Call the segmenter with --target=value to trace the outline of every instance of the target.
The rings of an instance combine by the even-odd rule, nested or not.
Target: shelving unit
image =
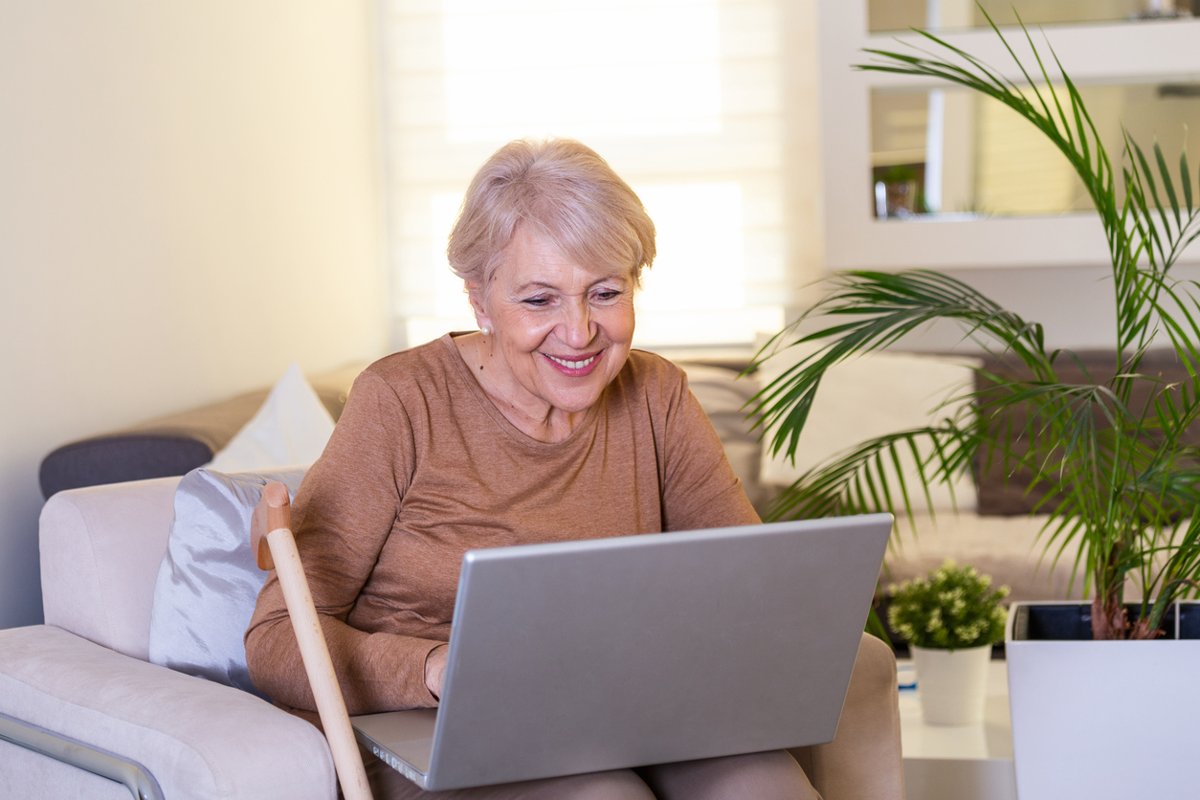
[[[970,213],[918,215],[901,219],[876,217],[873,185],[870,97],[873,90],[928,90],[946,86],[929,80],[856,70],[851,66],[869,60],[868,48],[896,50],[921,41],[914,33],[869,33],[867,1],[819,0],[822,159],[826,257],[828,268],[900,269],[917,266],[941,269],[1105,265],[1108,261],[1103,232],[1093,213],[1075,213],[1046,216],[998,217]],[[1182,18],[1045,25],[1031,29],[1040,49],[1048,42],[1077,85],[1150,84],[1184,86],[1200,80],[1200,18]],[[937,35],[975,55],[1017,82],[1022,76],[992,30],[973,28],[944,31]],[[935,148],[945,130],[970,123],[958,109],[943,108],[931,114],[927,140]],[[961,153],[933,153],[922,166],[933,177],[971,168]],[[1028,64],[1028,47],[1019,28],[1005,30],[1019,57]],[[933,6],[973,7],[973,0],[933,1]],[[1200,249],[1191,250],[1187,259],[1200,263]]]

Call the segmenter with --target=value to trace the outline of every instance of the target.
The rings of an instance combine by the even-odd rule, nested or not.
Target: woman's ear
[[[477,322],[478,327],[482,330],[491,328],[491,323],[490,316],[487,312],[483,299],[483,289],[480,284],[473,282],[468,282],[466,286],[469,300]]]

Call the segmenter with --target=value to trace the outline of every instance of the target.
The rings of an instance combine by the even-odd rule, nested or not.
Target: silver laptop
[[[443,790],[825,743],[833,738],[892,525],[891,515],[880,514],[749,526],[476,550],[464,554],[440,708],[365,715],[352,718],[360,743],[424,789]]]

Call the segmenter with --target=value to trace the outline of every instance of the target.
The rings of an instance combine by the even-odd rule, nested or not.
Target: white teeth
[[[566,360],[546,354],[548,358],[558,364],[570,369],[581,369],[591,364],[596,359],[596,355],[580,361],[574,361]]]

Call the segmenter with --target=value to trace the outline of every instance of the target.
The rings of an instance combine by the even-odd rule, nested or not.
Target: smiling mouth
[[[591,368],[595,365],[600,357],[601,353],[596,353],[586,357],[578,359],[567,359],[551,355],[547,353],[542,353],[547,359],[562,370],[571,373],[579,374],[589,372]]]

